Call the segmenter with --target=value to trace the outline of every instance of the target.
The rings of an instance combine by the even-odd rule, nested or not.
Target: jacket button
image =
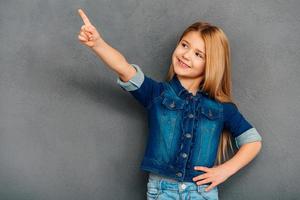
[[[187,155],[186,153],[182,153],[181,155],[184,159],[185,157],[186,159]]]
[[[181,187],[183,190],[186,189],[187,185],[183,184],[181,184]]]
[[[188,116],[189,118],[193,118],[194,116],[191,112]]]
[[[185,134],[186,138],[191,138],[191,134],[189,133],[187,133]]]
[[[175,174],[177,175],[175,176],[181,177],[183,175],[181,174],[183,173],[179,172]]]
[[[173,101],[170,105],[171,108],[174,108],[175,107],[175,103]]]

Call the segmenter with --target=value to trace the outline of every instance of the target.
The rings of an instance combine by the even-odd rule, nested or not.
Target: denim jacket
[[[193,182],[192,178],[205,172],[194,170],[194,166],[201,166],[212,167],[215,162],[217,154],[218,146],[223,128],[228,129],[234,138],[238,149],[243,144],[255,141],[262,141],[262,138],[255,128],[247,121],[239,111],[236,105],[230,102],[224,103],[220,102],[209,97],[207,93],[200,90],[194,95],[186,90],[181,84],[176,75],[170,81],[158,82],[149,77],[144,74],[138,65],[132,64],[137,72],[129,81],[123,83],[118,76],[117,83],[122,89],[129,92],[143,107],[147,109],[148,117],[148,125],[149,131],[147,144],[141,165],[141,169],[175,179],[179,181],[186,181]]]

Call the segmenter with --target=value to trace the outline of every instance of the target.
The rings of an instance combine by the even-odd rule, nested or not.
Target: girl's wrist
[[[96,50],[104,46],[105,42],[103,39],[99,39],[94,43],[96,44],[92,47],[90,48],[95,51]]]
[[[239,170],[237,169],[236,169],[235,165],[231,165],[231,163],[226,162],[222,164],[222,167],[227,171],[230,176],[231,176],[237,172]]]

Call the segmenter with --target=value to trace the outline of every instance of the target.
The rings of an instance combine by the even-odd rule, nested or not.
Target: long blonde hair
[[[184,30],[177,43],[177,46],[184,36],[191,31],[197,31],[204,41],[205,45],[205,69],[204,78],[202,82],[199,86],[199,88],[208,93],[210,97],[217,100],[221,102],[232,102],[232,94],[231,71],[230,50],[229,43],[227,37],[223,31],[219,28],[207,22],[196,22]],[[232,142],[231,141],[232,137],[229,131],[225,129],[223,129],[221,136],[217,154],[217,158],[215,162],[218,165],[225,161],[229,158],[229,147],[231,148],[231,152],[233,152]],[[172,79],[175,73],[171,63],[166,79],[168,82]]]

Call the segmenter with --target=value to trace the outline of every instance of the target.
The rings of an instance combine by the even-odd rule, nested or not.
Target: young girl
[[[262,138],[255,128],[246,120],[232,101],[231,90],[230,52],[227,36],[221,29],[206,22],[197,22],[188,27],[181,36],[172,55],[172,62],[169,69],[166,81],[160,82],[154,80],[144,74],[139,66],[135,64],[129,64],[121,53],[106,43],[81,9],[78,11],[84,23],[78,36],[79,41],[90,48],[113,70],[118,74],[117,83],[126,91],[130,92],[136,100],[140,102],[148,111],[149,129],[148,141],[143,160],[140,168],[150,173],[147,186],[147,199],[218,199],[218,191],[217,186],[252,160],[260,151]],[[228,160],[228,151],[230,146],[233,151],[231,140],[232,136],[239,150],[232,158]]]

